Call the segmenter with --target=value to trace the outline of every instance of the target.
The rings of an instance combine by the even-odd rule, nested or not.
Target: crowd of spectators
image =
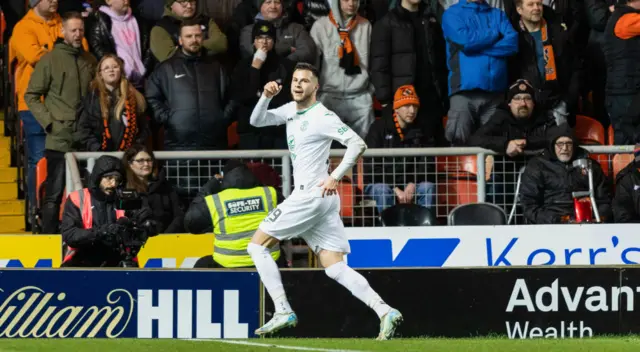
[[[42,215],[44,232],[57,232],[59,211],[64,185],[64,153],[70,151],[125,151],[137,144],[149,147],[138,151],[153,160],[151,150],[227,150],[228,127],[236,121],[240,149],[287,149],[284,127],[252,127],[248,120],[266,82],[278,81],[287,93],[294,65],[299,62],[315,63],[320,73],[319,100],[338,115],[373,148],[482,146],[516,159],[527,149],[546,149],[547,162],[570,162],[579,156],[577,144],[566,161],[555,153],[568,151],[568,141],[558,142],[558,133],[571,140],[577,113],[589,115],[615,130],[615,145],[640,143],[640,0],[448,0],[373,0],[362,4],[357,0],[90,0],[28,0],[28,11],[20,19],[11,0],[2,5],[10,30],[10,67],[15,67],[16,106],[23,124],[27,148],[28,199],[35,205],[35,166],[45,156],[48,176]],[[415,159],[406,170],[383,170],[376,165],[369,170],[365,194],[376,200],[378,212],[395,203],[415,202],[428,208],[434,204],[435,180],[410,178],[407,174],[426,174],[427,157]],[[530,176],[522,204],[539,204],[551,187],[561,187],[565,202],[576,182],[549,183],[546,175]],[[196,195],[182,190],[193,189],[190,177],[183,177],[176,186],[179,197]],[[272,109],[291,101],[289,94],[279,94],[271,104]],[[141,178],[140,164],[131,156],[129,174]],[[156,187],[162,187],[166,172],[154,173]],[[541,215],[531,211],[528,220],[538,223]],[[539,160],[540,173],[552,170]]]

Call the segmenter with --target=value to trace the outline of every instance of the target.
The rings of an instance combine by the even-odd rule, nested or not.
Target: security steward
[[[61,229],[62,239],[68,247],[61,267],[117,267],[122,259],[115,242],[115,237],[127,229],[128,223],[132,220],[141,223],[151,217],[152,213],[150,209],[144,208],[136,213],[136,217],[130,220],[125,215],[125,211],[116,209],[116,190],[123,180],[122,162],[117,158],[110,156],[101,156],[96,161],[89,179],[89,187],[70,193],[65,204],[62,218]]]
[[[244,163],[236,160],[231,160],[226,163],[221,176],[216,176],[205,185],[190,206],[185,215],[185,227],[189,233],[198,234],[214,232],[215,238],[213,255],[200,258],[195,264],[195,268],[229,268],[254,267],[253,261],[246,250],[253,234],[263,220],[277,205],[283,198],[276,192],[275,188],[262,186],[256,177]],[[280,249],[278,245],[271,249],[271,255],[277,262],[280,258]]]

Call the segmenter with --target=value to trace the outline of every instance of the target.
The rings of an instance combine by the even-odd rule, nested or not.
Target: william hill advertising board
[[[9,270],[0,272],[0,338],[240,338],[253,337],[253,332],[259,325],[259,278],[256,272],[227,272],[127,271]]]

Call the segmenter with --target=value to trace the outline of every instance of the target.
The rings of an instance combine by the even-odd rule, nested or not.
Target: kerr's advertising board
[[[351,252],[347,257],[348,264],[355,268],[383,268],[428,267],[448,268],[463,267],[494,267],[556,265],[620,265],[640,263],[640,240],[637,224],[616,224],[592,225],[533,225],[511,226],[466,226],[345,228],[351,247]],[[137,258],[143,268],[192,268],[198,259],[213,252],[214,235],[186,235],[160,235],[149,239]],[[62,253],[60,236],[0,236],[0,267],[58,267]]]
[[[260,287],[258,274],[254,272],[232,271],[183,271],[57,270],[33,270],[2,270],[0,274],[0,338],[237,338],[254,337],[253,332],[259,325]]]

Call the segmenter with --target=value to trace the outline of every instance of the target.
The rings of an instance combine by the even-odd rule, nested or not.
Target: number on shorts
[[[280,209],[276,208],[275,208],[268,214],[265,220],[267,222],[275,222],[282,212]]]

